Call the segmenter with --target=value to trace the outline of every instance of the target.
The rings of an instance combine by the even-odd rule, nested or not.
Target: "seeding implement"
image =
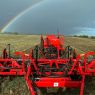
[[[84,95],[84,89],[86,76],[93,77],[91,76],[95,76],[95,52],[91,51],[84,54],[77,54],[76,49],[75,49],[70,46],[64,47],[64,38],[63,36],[47,35],[46,38],[43,38],[42,34],[41,36],[41,40],[40,45],[36,45],[35,48],[30,50],[31,51],[29,54],[25,54],[22,52],[15,52],[16,57],[12,57],[10,54],[10,46],[9,44],[9,49],[7,52],[6,47],[3,51],[3,55],[0,59],[0,76],[14,76],[18,75],[19,76],[24,76],[25,79],[28,87],[30,91],[31,95],[43,95],[44,92],[44,95],[50,94],[47,90],[51,88],[57,88],[57,94],[60,95],[64,94],[64,88],[79,88],[80,90],[80,95]]]

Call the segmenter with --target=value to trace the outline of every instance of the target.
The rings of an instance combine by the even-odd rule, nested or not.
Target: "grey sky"
[[[28,8],[30,6],[31,6],[36,3],[42,0],[0,0],[0,28],[2,28],[13,18],[21,12]]]
[[[10,32],[14,32],[24,33],[33,34],[50,33],[55,33],[57,32],[57,28],[59,28],[60,33],[65,34],[74,34],[82,32],[87,33],[88,31],[90,35],[90,31],[91,33],[92,31],[95,36],[95,30],[94,32],[95,24],[95,0],[44,0],[44,1],[30,9],[15,21],[11,21],[13,22],[6,28],[5,27],[5,31]]]

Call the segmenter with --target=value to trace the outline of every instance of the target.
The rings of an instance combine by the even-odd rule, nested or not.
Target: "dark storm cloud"
[[[51,33],[55,33],[57,32],[57,28],[59,28],[59,30],[61,33],[68,34],[75,34],[80,32],[80,30],[84,28],[83,27],[91,28],[95,28],[95,0],[45,0],[40,4],[37,6],[36,6],[27,12],[14,22],[8,27],[4,30],[8,31],[6,32],[11,31],[11,32],[14,31],[21,33],[34,34],[47,33],[45,32]],[[82,28],[80,29],[77,28]],[[93,32],[94,34],[94,31]]]

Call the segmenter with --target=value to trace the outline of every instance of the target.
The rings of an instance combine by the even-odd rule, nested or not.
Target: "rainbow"
[[[7,29],[16,21],[21,17],[34,8],[40,5],[41,2],[34,5],[35,6],[30,6],[25,10],[23,11],[12,19],[7,23],[1,31],[1,33],[6,32]]]

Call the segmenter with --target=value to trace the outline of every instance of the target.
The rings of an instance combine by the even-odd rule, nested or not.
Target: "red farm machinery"
[[[31,95],[50,95],[47,90],[50,89],[55,88],[57,89],[56,94],[59,95],[64,95],[64,89],[67,88],[79,88],[80,90],[80,94],[78,95],[84,95],[84,89],[86,76],[91,77],[95,76],[95,52],[93,51],[88,52],[84,54],[77,54],[76,49],[75,49],[70,46],[64,46],[64,37],[62,36],[48,35],[44,38],[41,34],[41,40],[40,44],[35,46],[34,49],[31,49],[29,54],[25,54],[22,52],[15,52],[15,54],[13,54],[17,57],[13,57],[10,55],[10,44],[8,45],[9,49],[9,50],[6,50],[6,47],[3,51],[3,54],[1,58],[0,59],[0,76],[24,76],[24,78],[30,91]]]

